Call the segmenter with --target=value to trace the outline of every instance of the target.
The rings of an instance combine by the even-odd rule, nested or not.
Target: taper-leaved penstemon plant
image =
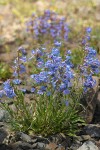
[[[96,84],[95,80],[91,77],[95,74],[98,74],[100,71],[100,61],[96,57],[96,50],[89,46],[88,41],[90,37],[91,28],[87,28],[86,31],[87,34],[85,38],[82,42],[83,46],[83,56],[81,64],[77,64],[77,67],[72,64],[71,59],[72,55],[70,50],[67,50],[63,56],[60,52],[61,48],[61,42],[57,41],[54,42],[54,46],[49,51],[42,47],[36,50],[32,50],[30,55],[27,56],[26,50],[21,47],[18,50],[18,55],[14,62],[14,66],[13,67],[14,71],[13,76],[14,79],[5,81],[1,90],[0,91],[0,97],[5,96],[13,100],[13,104],[15,108],[10,107],[6,102],[1,101],[1,106],[8,111],[9,115],[8,121],[13,127],[14,131],[18,131],[29,132],[31,131],[37,134],[40,134],[44,136],[47,136],[51,134],[55,134],[61,132],[67,135],[74,136],[79,129],[80,125],[84,124],[84,120],[80,115],[80,111],[81,103],[80,101],[84,93],[85,93]],[[33,74],[30,75],[28,69],[28,63],[31,62],[35,68]],[[26,101],[25,96],[29,93],[33,95],[33,101],[30,102],[30,100]],[[30,86],[30,88],[26,89]]]

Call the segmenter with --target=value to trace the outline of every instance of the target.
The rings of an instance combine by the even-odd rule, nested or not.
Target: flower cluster
[[[100,73],[100,61],[97,57],[97,51],[91,47],[89,46],[89,42],[88,42],[90,39],[90,34],[92,30],[89,26],[87,29],[86,27],[86,35],[84,40],[82,41],[85,46],[84,52],[85,54],[84,61],[81,67],[81,69],[82,77],[83,75],[85,80],[84,85],[84,90],[86,91],[89,89],[87,88],[92,88],[96,83],[95,79],[93,79],[93,75],[98,74]]]
[[[66,42],[68,38],[69,29],[68,24],[66,22],[65,18],[63,18],[59,17],[56,13],[49,10],[46,10],[43,15],[39,17],[35,17],[35,15],[33,15],[31,19],[27,24],[27,30],[32,32],[35,37],[40,38],[42,37],[43,39],[43,36],[47,35],[46,39],[48,36],[53,38],[54,39],[61,38],[59,39],[64,39]]]
[[[87,27],[86,30],[86,34],[83,40],[82,39],[82,44],[85,45],[87,45],[88,41],[91,39],[90,36],[91,38],[90,34],[92,30],[91,27]]]
[[[85,79],[84,86],[85,91],[87,91],[88,88],[92,88],[96,83],[95,79],[93,79],[93,75],[100,73],[100,61],[96,56],[96,50],[95,50],[91,47],[86,46],[85,49],[87,55],[86,56],[85,55],[84,62],[81,68],[82,72],[83,75]]]
[[[56,92],[60,92],[64,94],[69,94],[69,88],[70,88],[72,84],[71,85],[71,80],[72,80],[74,76],[73,72],[71,68],[72,68],[72,63],[70,61],[70,52],[69,50],[66,56],[65,55],[65,60],[63,60],[60,54],[60,52],[59,47],[54,47],[48,55],[46,54],[47,57],[45,61],[43,59],[39,58],[38,59],[37,67],[38,67],[42,70],[37,74],[32,74],[31,77],[32,78],[34,83],[38,85],[37,86],[39,85],[39,90],[37,92],[38,94],[42,94],[47,91],[47,93],[51,93],[52,91],[52,90]]]
[[[26,73],[26,69],[24,64],[28,61],[27,60],[26,54],[27,54],[24,48],[22,47],[21,46],[18,50],[18,55],[14,62],[13,70],[14,69],[13,75],[15,78],[13,81],[13,83],[17,85],[21,83],[21,80],[19,79],[19,75],[22,74]]]
[[[3,83],[3,90],[0,91],[0,97],[4,96],[5,95],[9,98],[14,98],[16,95],[13,88],[10,83],[10,80],[7,80],[7,81]]]

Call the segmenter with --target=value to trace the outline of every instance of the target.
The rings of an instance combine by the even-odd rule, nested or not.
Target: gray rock
[[[82,136],[77,136],[76,139],[76,141],[83,142],[88,141],[86,140],[91,140],[91,137],[88,135],[80,135]]]
[[[32,143],[32,148],[37,148],[37,145],[39,144],[35,143],[33,145]]]
[[[0,150],[16,150],[14,149],[13,149],[7,145],[3,144],[0,144]]]
[[[31,140],[31,136],[26,134],[22,132],[16,132],[14,138],[15,136],[15,141],[20,141],[28,143],[32,145],[33,144],[37,141],[32,139]]]
[[[0,122],[6,121],[7,117],[8,119],[8,115],[7,111],[4,110],[0,108]]]
[[[49,141],[57,144],[61,143],[67,139],[67,143],[69,140],[70,139],[63,134],[64,133],[58,133],[60,134],[52,135],[49,137]]]
[[[21,132],[21,137],[22,141],[27,142],[31,142],[31,137],[29,135],[22,133]]]
[[[32,145],[25,142],[26,143],[21,143],[20,148],[22,148],[28,150],[29,148],[32,149]]]
[[[2,128],[0,130],[0,143],[2,143],[7,136],[8,134],[6,130]]]
[[[85,142],[82,146],[77,149],[78,150],[99,150],[99,149],[93,142],[89,141],[88,141],[86,142]]]
[[[89,135],[93,138],[100,138],[100,125],[98,124],[90,124],[86,126],[85,126],[83,130],[83,133],[87,135]]]
[[[20,141],[16,142],[15,143],[10,145],[12,149],[13,148],[15,150],[20,150],[18,149],[23,150],[27,150],[32,149],[32,145],[28,143]]]
[[[70,150],[76,150],[82,145],[80,144],[75,143],[71,145],[73,146],[70,147]]]
[[[31,139],[31,143],[33,143],[33,144],[37,142],[37,139]]]
[[[50,142],[48,138],[45,138],[41,136],[35,136],[35,138],[34,136],[32,140],[37,139],[37,142],[48,144]]]
[[[0,128],[5,126],[3,122],[0,122]]]
[[[41,149],[45,148],[46,146],[46,144],[41,142],[38,142],[37,145],[38,148]]]

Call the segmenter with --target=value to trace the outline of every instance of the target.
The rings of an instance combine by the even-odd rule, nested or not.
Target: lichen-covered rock
[[[92,141],[89,141],[85,142],[82,146],[77,149],[78,150],[99,150],[99,149]]]

